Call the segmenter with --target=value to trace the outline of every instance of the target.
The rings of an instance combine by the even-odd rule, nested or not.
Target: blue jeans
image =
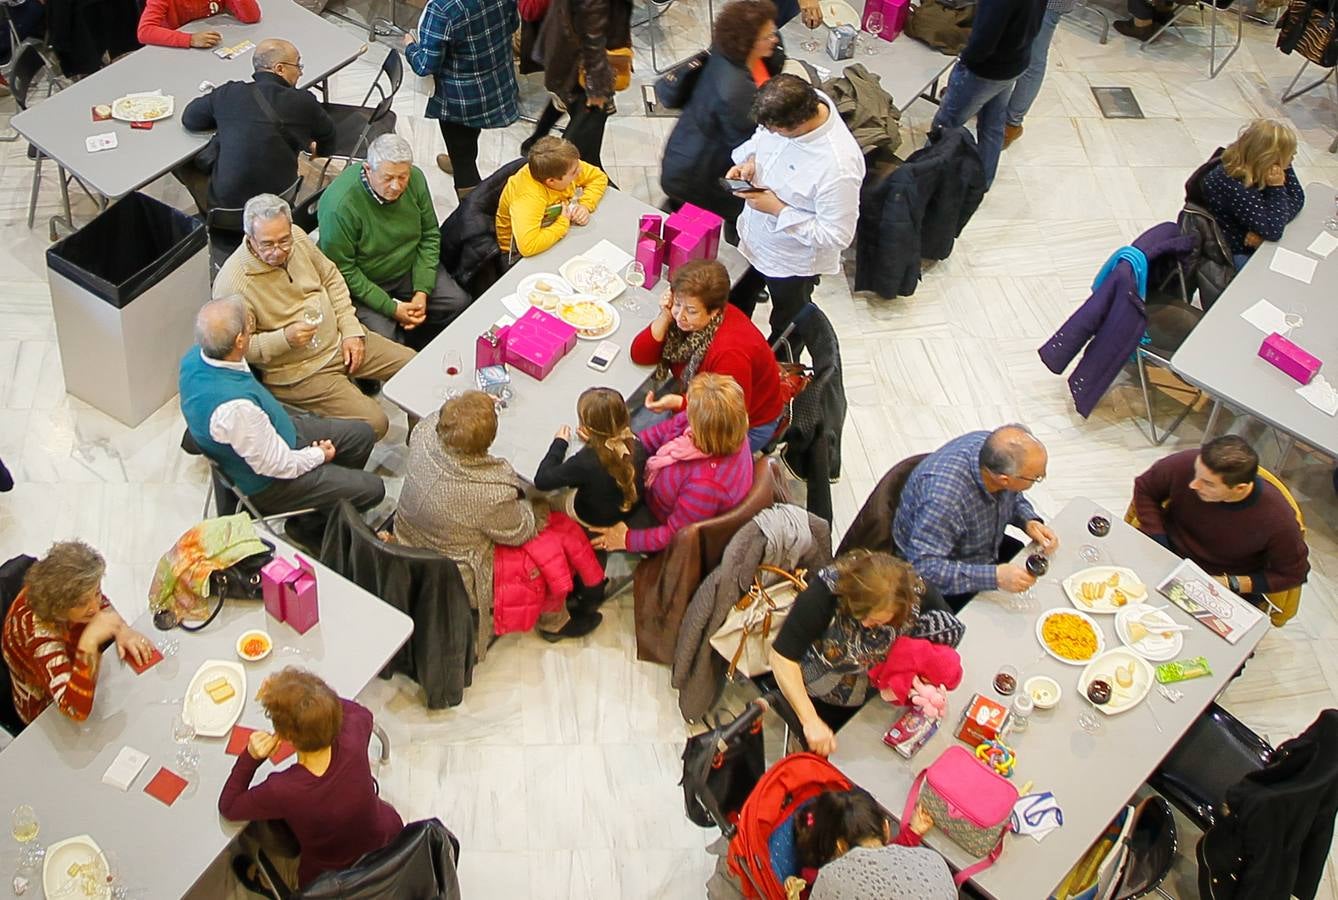
[[[780,421],[781,415],[769,422],[748,429],[747,436],[750,451],[757,452],[763,449],[775,434]]]
[[[1040,28],[1032,45],[1029,66],[1016,81],[1007,108],[1006,121],[1008,125],[1020,126],[1040,91],[1047,68],[1048,54],[1055,31],[1063,13],[1048,9],[1044,15]]]
[[[970,72],[960,61],[952,70],[945,95],[933,122],[934,127],[961,127],[974,117],[976,121],[976,138],[988,189],[994,180],[1003,143],[1006,110],[1015,80],[994,80],[981,78]]]

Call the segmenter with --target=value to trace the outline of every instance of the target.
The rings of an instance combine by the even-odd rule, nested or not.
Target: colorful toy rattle
[[[977,746],[975,750],[975,755],[977,759],[993,769],[1000,775],[1006,778],[1011,778],[1016,760],[1014,751],[999,740],[991,739]]]

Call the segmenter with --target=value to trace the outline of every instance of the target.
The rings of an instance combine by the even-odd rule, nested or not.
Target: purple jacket
[[[1089,415],[1134,352],[1145,332],[1147,320],[1144,301],[1138,294],[1136,278],[1129,262],[1121,261],[1105,279],[1038,352],[1043,363],[1055,374],[1061,374],[1086,345],[1083,357],[1068,379],[1077,410],[1084,418]],[[1196,246],[1193,235],[1182,235],[1177,224],[1168,222],[1153,226],[1133,241],[1132,245],[1146,255],[1151,273],[1166,271],[1166,265],[1158,266],[1158,258],[1168,254],[1179,256],[1189,252]]]

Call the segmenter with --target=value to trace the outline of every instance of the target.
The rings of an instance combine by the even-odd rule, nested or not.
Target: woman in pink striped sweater
[[[693,378],[688,391],[693,399],[687,410],[640,433],[639,437],[650,456],[645,467],[645,504],[658,524],[648,527],[630,529],[624,522],[598,530],[592,542],[597,549],[655,553],[667,547],[676,532],[690,524],[720,515],[737,506],[752,488],[753,464],[747,439],[748,416],[742,389],[732,377],[704,372]]]

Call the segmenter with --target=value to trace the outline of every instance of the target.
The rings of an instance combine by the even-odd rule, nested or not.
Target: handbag
[[[689,102],[701,73],[710,58],[709,50],[702,50],[676,64],[654,82],[654,92],[657,104],[661,107],[669,109],[681,109]]]
[[[918,775],[912,786],[900,821],[909,822],[918,802],[933,819],[934,825],[961,847],[980,861],[963,869],[953,877],[959,887],[972,876],[992,865],[1002,853],[1004,838],[1012,828],[1011,815],[1020,795],[1013,784],[978,761],[966,747],[954,743]]]
[[[765,764],[762,720],[760,715],[741,733],[717,722],[712,729],[688,738],[682,755],[683,772],[680,784],[684,790],[685,813],[689,819],[700,827],[707,828],[718,825],[715,815],[722,822],[729,820],[738,813],[765,771]]]
[[[711,637],[710,642],[713,649],[729,662],[726,677],[731,680],[737,671],[750,678],[770,672],[769,652],[777,634],[790,613],[798,593],[807,588],[803,569],[791,573],[775,566],[761,565],[754,577],[752,586],[730,609],[724,622]],[[763,585],[762,573],[778,576],[781,580],[770,585]]]
[[[613,76],[613,89],[615,93],[626,90],[630,86],[633,69],[633,51],[631,47],[606,50],[607,60]],[[583,89],[587,85],[583,65],[578,71],[578,82]]]
[[[245,600],[262,600],[262,584],[261,571],[274,557],[275,547],[271,542],[262,540],[267,550],[244,558],[227,567],[213,571],[209,576],[209,596],[201,599],[202,603],[211,604],[210,608],[181,610],[175,604],[154,613],[153,620],[156,628],[163,630],[179,627],[187,631],[198,631],[208,626],[218,615],[226,599]]]

